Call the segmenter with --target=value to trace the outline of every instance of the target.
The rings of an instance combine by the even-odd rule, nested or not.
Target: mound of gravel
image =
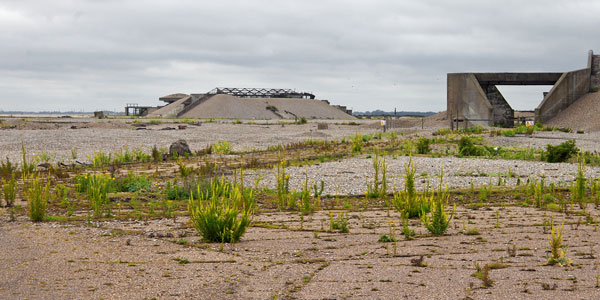
[[[288,98],[240,98],[229,95],[219,94],[210,98],[183,115],[182,117],[195,118],[221,118],[244,119],[294,119],[294,115],[310,119],[355,119],[354,117],[320,100]]]
[[[583,130],[587,132],[596,132],[600,131],[600,118],[597,117],[600,113],[600,92],[596,92],[594,93],[589,93],[583,96],[565,110],[561,112],[547,123],[548,126],[570,128],[574,130]]]

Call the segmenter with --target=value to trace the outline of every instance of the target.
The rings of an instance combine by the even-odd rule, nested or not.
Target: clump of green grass
[[[508,130],[502,130],[501,134],[503,135],[501,136],[508,137],[514,137],[516,135],[515,130],[511,129],[506,129]]]
[[[486,153],[486,149],[480,146],[475,145],[473,140],[474,139],[468,136],[462,136],[458,143],[459,150],[459,154],[463,156],[480,156],[488,154]]]
[[[43,221],[46,211],[47,204],[50,196],[49,187],[50,184],[49,181],[44,185],[37,175],[32,181],[28,184],[29,188],[26,192],[26,196],[28,205],[29,216],[32,221],[37,222]]]
[[[357,134],[352,137],[352,145],[351,150],[352,148],[352,153],[361,153],[362,151],[363,141],[363,137],[361,134]]]
[[[210,189],[206,192],[200,191],[200,186],[197,186],[199,198],[189,197],[189,208],[190,218],[193,225],[204,239],[211,242],[234,243],[239,241],[245,232],[250,223],[254,213],[255,206],[253,189],[243,187],[243,174],[242,179],[239,184],[231,184],[223,177],[220,179],[211,179]]]
[[[568,140],[556,146],[553,146],[549,144],[546,147],[546,151],[543,153],[542,158],[544,160],[551,163],[562,162],[566,161],[578,153],[579,149],[577,148],[574,140]]]
[[[107,178],[106,176],[98,175],[92,175],[89,180],[86,192],[89,200],[90,206],[93,212],[94,217],[99,218],[106,212],[106,217],[110,216],[110,206],[109,201],[107,195],[109,187],[109,181],[113,178]]]
[[[427,138],[419,138],[419,140],[417,142],[417,153],[420,154],[427,154],[431,152],[430,143],[431,145],[431,140]]]
[[[0,177],[9,178],[13,175],[13,173],[17,171],[17,167],[10,161],[8,157],[7,156],[5,161],[0,161]]]
[[[119,178],[114,181],[116,191],[121,192],[129,192],[148,191],[153,183],[144,175],[136,175],[132,172],[129,172],[127,176]]]

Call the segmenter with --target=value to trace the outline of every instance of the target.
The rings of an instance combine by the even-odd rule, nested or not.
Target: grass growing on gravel
[[[445,210],[445,206],[447,205],[449,196],[447,189],[447,187],[444,191],[443,184],[443,170],[440,176],[439,189],[436,195],[434,192],[431,211],[431,216],[424,214],[421,217],[421,221],[422,220],[425,226],[432,234],[437,235],[441,235],[445,233],[454,215],[456,204],[453,208],[449,217]]]
[[[193,225],[204,239],[211,242],[234,243],[239,241],[245,232],[251,221],[254,211],[255,206],[253,189],[249,188],[244,188],[242,179],[239,184],[231,184],[223,177],[220,179],[211,179],[209,188],[206,192],[202,192],[199,184],[197,187],[199,198],[189,197],[189,210],[191,221]]]

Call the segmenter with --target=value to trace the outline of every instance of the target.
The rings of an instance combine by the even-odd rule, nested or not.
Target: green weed
[[[202,192],[199,185],[197,188],[199,197],[196,199],[189,197],[189,210],[192,223],[205,240],[213,242],[232,243],[238,242],[245,232],[251,221],[254,211],[255,204],[254,199],[254,193],[252,189],[246,189],[243,185],[243,181],[239,184],[232,184],[223,179],[211,179],[210,189],[206,192]]]
[[[32,221],[37,222],[43,221],[46,211],[47,204],[50,196],[49,188],[50,184],[49,180],[45,185],[44,185],[40,179],[36,176],[29,184],[30,187],[25,194],[27,199],[28,206],[29,216]]]

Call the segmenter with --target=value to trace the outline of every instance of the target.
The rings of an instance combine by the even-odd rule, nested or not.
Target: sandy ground
[[[4,215],[0,224],[1,252],[0,299],[466,299],[558,299],[593,299],[600,291],[596,286],[598,271],[598,231],[593,224],[584,224],[579,217],[540,211],[535,209],[508,206],[477,210],[458,208],[449,233],[441,237],[421,236],[408,242],[397,232],[398,240],[395,252],[393,243],[378,243],[379,236],[390,233],[389,221],[400,222],[395,212],[388,217],[385,211],[350,212],[350,234],[315,232],[328,225],[327,211],[307,216],[301,226],[298,213],[264,213],[255,217],[255,221],[284,225],[286,229],[252,227],[240,243],[229,245],[205,244],[198,237],[185,233],[192,232],[182,217],[174,221],[115,221],[98,223],[93,226],[63,225],[50,222],[35,225],[24,219],[9,223]],[[565,242],[568,246],[568,255],[576,264],[572,267],[546,266],[548,242],[547,229],[540,225],[552,215],[557,222],[567,222],[564,228]],[[475,271],[475,264],[502,263],[504,268],[491,270],[492,287],[483,289],[481,280],[471,276]],[[174,232],[176,236],[160,238],[148,237],[148,227],[154,232]],[[412,221],[411,226],[418,234],[426,231],[420,222]],[[414,266],[411,260],[425,255],[424,266]],[[466,235],[460,232],[466,229],[479,229],[480,235]],[[514,244],[517,249],[516,257],[510,256],[506,249]],[[549,284],[554,290],[544,290],[542,284]],[[180,264],[177,259],[187,259],[190,263]],[[127,234],[115,234],[123,229],[129,230]],[[184,239],[189,245],[175,244]],[[596,216],[599,211],[588,209]]]

